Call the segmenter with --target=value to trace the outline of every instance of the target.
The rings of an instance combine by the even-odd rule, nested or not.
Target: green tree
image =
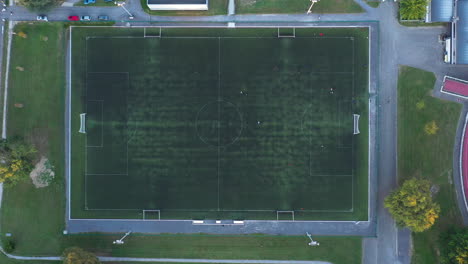
[[[401,1],[400,2],[400,15],[401,19],[408,20],[420,20],[424,18],[426,14],[427,3],[428,4],[427,0],[403,0]]]
[[[452,228],[447,231],[441,235],[442,253],[442,263],[447,264],[468,264],[468,226],[463,228]]]
[[[72,247],[64,250],[63,257],[63,264],[99,264],[101,263],[97,257],[92,253],[86,251],[78,247]]]
[[[33,168],[32,160],[36,151],[32,145],[28,144],[21,140],[16,139],[11,141],[2,141],[0,144],[0,182],[7,186],[12,186],[22,180],[27,179],[29,174]]]
[[[19,3],[29,9],[33,11],[44,11],[49,10],[55,7],[60,5],[63,1],[61,0],[19,0]]]
[[[431,193],[430,189],[431,185],[429,181],[415,178],[405,181],[401,187],[390,194],[384,201],[384,206],[389,209],[398,226],[403,227],[407,227],[415,232],[421,232],[431,227],[435,222],[440,211],[439,205],[432,201]]]

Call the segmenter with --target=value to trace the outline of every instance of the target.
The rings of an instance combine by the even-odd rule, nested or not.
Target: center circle
[[[209,145],[218,147],[227,146],[234,143],[238,139],[242,132],[242,117],[238,108],[233,103],[222,100],[211,102],[201,107],[197,114],[196,123],[196,128],[197,134],[201,141]]]

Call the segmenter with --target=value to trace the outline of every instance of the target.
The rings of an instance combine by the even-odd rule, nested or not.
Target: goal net
[[[354,135],[358,134],[360,133],[359,128],[359,121],[360,115],[356,114],[353,114],[354,122]]]
[[[79,133],[86,133],[86,129],[85,125],[86,121],[86,113],[82,113],[81,115],[80,113],[80,126]]]

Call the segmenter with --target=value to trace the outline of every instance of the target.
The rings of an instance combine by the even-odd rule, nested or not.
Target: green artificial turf
[[[236,0],[236,13],[242,14],[245,13],[264,13],[268,14],[273,13],[307,13],[311,3],[309,0]],[[364,11],[357,3],[352,0],[321,0],[313,6],[312,13],[359,13]]]
[[[366,156],[367,149],[360,141],[366,141],[367,132],[353,136],[353,113],[359,113],[367,121],[366,43],[360,30],[324,31],[319,37],[316,30],[295,31],[304,37],[294,39],[265,36],[249,37],[241,31],[203,31],[204,36],[181,38],[187,35],[164,29],[162,38],[73,38],[74,54],[86,54],[73,62],[73,90],[77,93],[72,118],[73,155],[72,202],[83,209],[92,210],[136,210],[135,216],[141,218],[142,210],[162,210],[161,217],[220,217],[249,219],[249,213],[276,219],[276,210],[297,211],[299,216],[328,211],[350,214],[366,197],[354,200],[354,188],[367,190],[365,178],[357,176],[367,174],[367,164],[357,161]],[[87,112],[86,134],[78,134],[81,112]],[[77,29],[77,35],[101,34],[102,29]],[[261,34],[278,34],[275,29]],[[283,29],[282,34],[293,33]],[[123,35],[127,31],[115,31]],[[160,34],[156,31],[145,34]]]
[[[414,244],[413,264],[423,264],[439,263],[439,243],[439,235],[452,225],[459,225],[461,221],[458,206],[455,199],[455,191],[452,182],[452,173],[453,165],[452,161],[455,133],[460,114],[461,106],[455,103],[444,101],[434,98],[431,94],[435,81],[435,77],[433,73],[409,67],[401,67],[398,84],[398,164],[399,182],[412,177],[421,177],[429,180],[440,188],[434,200],[441,205],[440,217],[432,228],[425,232],[413,234]],[[434,120],[439,128],[436,135],[427,135],[424,130],[424,126]]]

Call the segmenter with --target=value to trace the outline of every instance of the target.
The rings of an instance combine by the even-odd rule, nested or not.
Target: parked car
[[[38,15],[36,19],[38,20],[36,21],[43,21],[47,22],[48,21],[48,17],[45,15]]]
[[[106,15],[100,15],[99,17],[98,15],[98,20],[105,21],[109,20],[109,17]]]
[[[68,16],[68,20],[71,21],[78,21],[81,19],[77,16]]]
[[[91,17],[87,15],[83,15],[85,16],[80,16],[80,20],[83,21],[90,21],[91,19]]]
[[[91,4],[93,4],[97,1],[95,0],[84,0],[84,4],[86,5]]]

